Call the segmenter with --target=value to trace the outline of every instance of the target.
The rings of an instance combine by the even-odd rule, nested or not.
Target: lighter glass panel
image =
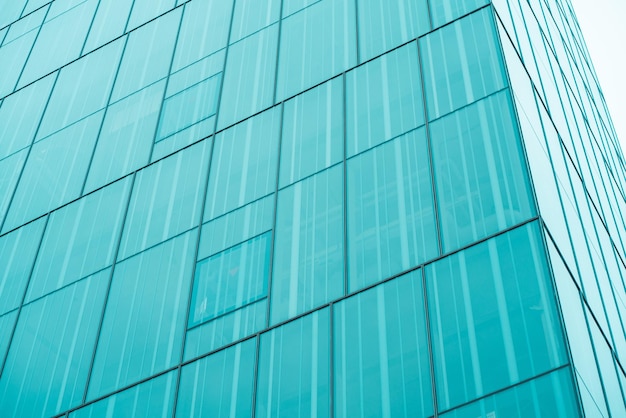
[[[489,0],[428,0],[430,4],[430,10],[434,27],[438,27],[476,9],[489,3]]]

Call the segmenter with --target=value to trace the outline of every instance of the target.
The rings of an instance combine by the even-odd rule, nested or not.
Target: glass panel
[[[418,270],[357,295],[335,305],[334,317],[335,417],[365,416],[370,417],[425,417],[432,415],[433,407],[422,281],[422,272]]]
[[[322,0],[283,0],[283,11],[282,16],[283,18],[290,15],[295,13],[307,7]]]
[[[276,186],[278,144],[280,124],[280,107],[275,107],[221,133],[216,137],[208,188],[204,219],[209,220],[268,194],[274,191]]]
[[[90,191],[122,177],[147,164],[151,150],[165,84],[164,80],[144,89],[108,107],[100,133],[87,180],[85,190]]]
[[[42,22],[45,15],[45,10],[42,10],[33,14],[30,18],[24,19],[12,24],[7,36],[0,49],[0,62],[2,62],[2,70],[0,73],[0,98],[13,92],[30,52],[39,30],[39,26]],[[3,2],[1,7],[12,2]],[[37,22],[33,22],[35,17],[37,18]],[[3,16],[0,11],[0,20]]]
[[[208,153],[210,145],[209,141],[203,141],[137,173],[120,248],[118,259],[123,259],[198,225],[201,207],[202,188],[205,184],[208,166]]]
[[[428,113],[430,120],[446,114],[462,106],[475,101],[506,86],[506,79],[499,47],[496,43],[497,38],[490,8],[486,8],[428,35],[420,40]]]
[[[33,145],[23,172],[4,225],[3,232],[20,225],[27,221],[44,214],[76,198],[80,195],[88,168],[89,159],[83,157],[91,155],[101,123],[103,112],[101,111],[68,127]]]
[[[271,105],[273,101],[275,78],[276,56],[278,37],[278,24],[274,24],[230,46],[225,71],[218,125],[218,129],[222,129],[251,115]]]
[[[426,267],[430,318],[439,408],[444,410],[532,377],[564,364],[567,360],[558,317],[555,310],[555,300],[551,290],[550,276],[537,225],[533,223],[516,229],[436,262]]]
[[[260,418],[267,417],[330,416],[330,352],[330,321],[328,309],[323,309],[261,335],[259,358],[259,369],[255,417]]]
[[[485,418],[508,417],[542,417],[546,418],[559,417],[571,417],[580,416],[575,392],[569,368],[565,368],[517,386],[481,400],[439,416],[443,418]]]
[[[336,163],[343,159],[343,133],[344,129],[343,106],[343,93],[342,78],[338,77],[293,99],[286,102],[284,108],[279,187],[283,187],[315,173]]]
[[[482,6],[488,4],[489,0],[429,0],[430,4],[430,10],[434,27],[442,26],[444,24],[462,16],[467,13],[477,9]]]
[[[4,219],[4,216],[12,199],[14,190],[19,179],[28,153],[28,149],[24,149],[0,161],[0,219]],[[7,231],[11,228],[3,228],[2,233]]]
[[[339,165],[293,185],[279,192],[277,208],[271,301],[271,323],[277,323],[307,311],[339,297],[344,294],[343,195],[343,166]]]
[[[26,3],[26,0],[13,0],[15,1],[4,2],[0,3],[0,27],[3,27],[18,19]]]
[[[60,129],[89,115],[106,106],[117,68],[119,60],[124,43],[122,39],[105,46],[62,69],[54,88],[52,95],[37,135],[37,139],[43,138]]]
[[[175,0],[134,0],[132,11],[128,24],[128,30],[131,30],[166,12],[175,6]],[[177,12],[173,13],[177,15]]]
[[[296,13],[283,19],[281,31],[277,92],[277,101],[298,93],[357,64],[356,51],[355,3],[351,1],[322,0]]]
[[[196,269],[189,322],[190,327],[213,319],[258,301],[266,297],[269,268],[270,243],[271,233],[266,233],[208,258],[198,262]]]
[[[348,273],[349,277],[349,290],[354,291],[408,269],[439,254],[426,135],[424,130],[420,128],[348,161],[347,170]]]
[[[92,23],[86,43],[84,52],[86,53],[91,51],[124,33],[130,11],[134,0],[100,0],[96,14]]]
[[[11,335],[13,332],[16,318],[17,318],[18,311],[17,309],[4,315],[0,316],[0,362],[4,362],[11,339]]]
[[[278,21],[280,17],[280,12],[281,0],[239,0],[236,1],[230,37],[230,43],[233,43],[262,29]]]
[[[112,103],[159,80],[168,75],[177,33],[181,15],[180,8],[132,32],[129,36],[111,98]],[[135,9],[139,1],[135,0]]]
[[[118,242],[123,217],[126,210],[131,183],[130,179],[125,179],[79,200],[52,213],[49,220],[32,275],[26,301],[30,301],[82,278],[112,264]]]
[[[110,271],[106,270],[26,306],[22,309],[0,383],[0,409],[5,415],[15,417],[50,416],[80,404],[82,400],[107,287]]]
[[[254,378],[256,350],[256,339],[251,339],[240,344],[209,356],[182,368],[176,413],[177,417],[189,417],[202,416],[220,418],[250,417],[252,413],[252,405]]]
[[[443,240],[444,252],[455,249],[533,217],[535,211],[524,159],[513,111],[508,92],[504,91],[430,124],[434,168]]]
[[[401,44],[417,37],[429,31],[430,26],[427,0],[359,0],[358,10],[359,48],[361,63],[377,55],[385,52]]]
[[[4,266],[0,272],[0,315],[18,307],[21,303],[30,276],[41,239],[45,223],[45,217],[28,224],[9,234],[0,237],[0,265]],[[1,361],[3,352],[0,350],[0,359]]]
[[[352,156],[424,124],[424,115],[418,57],[415,42],[395,50],[350,72],[346,76],[347,124],[347,157]]]
[[[172,371],[109,397],[88,406],[80,409],[69,414],[69,418],[92,418],[115,417],[159,417],[164,418],[172,416],[176,379],[176,372]]]
[[[91,377],[87,399],[93,399],[164,370],[179,362],[183,336],[187,302],[197,235],[194,230],[122,262],[116,264]]]

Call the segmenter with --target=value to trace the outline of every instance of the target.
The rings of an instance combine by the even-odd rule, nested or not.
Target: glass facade
[[[439,417],[626,417],[626,164],[569,0],[0,0],[0,381],[0,415],[8,417]]]

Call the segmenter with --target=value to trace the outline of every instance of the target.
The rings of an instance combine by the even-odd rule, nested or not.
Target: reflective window
[[[430,10],[434,27],[442,26],[446,23],[458,18],[467,13],[477,9],[482,6],[489,3],[488,0],[429,0],[430,4]]]
[[[347,166],[347,213],[349,290],[354,291],[403,271],[439,254],[436,230],[434,206],[426,137],[424,129],[408,133],[390,142],[349,160]]]
[[[131,30],[160,15],[175,6],[175,0],[134,0],[132,10],[128,24],[128,30]]]
[[[25,306],[22,308],[0,383],[0,409],[4,415],[16,417],[41,416],[51,416],[81,403],[86,383],[110,272],[106,270]]]
[[[330,166],[343,159],[343,133],[344,129],[343,106],[343,87],[342,78],[338,77],[286,102],[284,106],[279,187],[283,187]]]
[[[4,216],[12,199],[14,190],[19,179],[28,153],[28,149],[24,149],[0,161],[0,219],[4,219]],[[13,228],[11,227],[4,227],[2,230],[3,233]]]
[[[255,417],[261,418],[265,417],[330,416],[330,378],[329,374],[330,364],[330,321],[328,309],[323,309],[261,335],[259,356],[257,393]]]
[[[443,410],[524,380],[564,364],[567,360],[550,280],[550,275],[537,225],[533,223],[519,228],[426,266],[429,311],[439,407]]]
[[[521,145],[508,92],[502,92],[449,115],[430,124],[434,170],[444,250],[449,251],[458,248],[532,217],[535,211]]]
[[[230,38],[230,42],[233,43],[262,29],[278,21],[280,17],[280,12],[281,0],[236,0],[235,7]]]
[[[335,417],[365,416],[370,417],[426,417],[432,415],[433,407],[422,281],[422,272],[418,270],[350,298],[334,305],[334,363]]]
[[[266,195],[274,191],[276,186],[278,144],[280,124],[280,108],[276,107],[267,111],[233,127],[217,135],[213,154],[204,216],[204,220],[209,220]]]
[[[256,350],[256,339],[251,339],[242,343],[182,367],[176,412],[177,417],[187,417],[202,416],[219,418],[248,417],[252,416],[252,407]]]
[[[347,157],[351,156],[422,125],[424,121],[424,115],[419,66],[416,44],[412,43],[348,72],[346,76],[347,126]]]
[[[171,367],[179,362],[190,282],[197,234],[192,231],[116,264],[103,321],[102,328],[89,385],[88,399],[92,399]]]
[[[91,51],[124,33],[128,18],[130,12],[133,4],[133,0],[100,0],[97,10],[86,40],[84,54]]]
[[[365,61],[392,48],[426,33],[430,28],[427,0],[358,0],[358,7],[359,49],[361,62]]]
[[[356,35],[354,2],[348,2],[340,0],[320,0],[320,1],[296,13],[284,18],[282,22],[279,61],[277,92],[277,100],[281,100],[299,92],[343,71],[356,64]]]
[[[18,310],[17,309],[13,311],[2,315],[0,315],[0,362],[4,362],[7,351],[11,342],[11,335],[13,332],[15,324],[15,320],[17,319]]]
[[[487,8],[480,11],[428,35],[420,40],[428,114],[430,119],[436,118],[498,90],[506,86],[506,80],[499,46],[496,43],[495,27],[493,23],[491,10]]]

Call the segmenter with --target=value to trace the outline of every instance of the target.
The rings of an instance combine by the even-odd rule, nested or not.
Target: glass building
[[[622,153],[569,0],[0,0],[0,416],[5,417],[468,417],[626,417],[626,167]]]

